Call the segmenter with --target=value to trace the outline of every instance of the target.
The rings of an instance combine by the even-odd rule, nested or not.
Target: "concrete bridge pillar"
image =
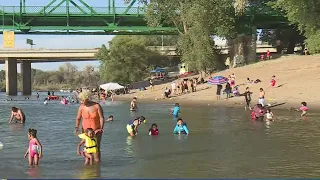
[[[17,59],[15,58],[6,58],[5,60],[5,64],[6,82],[6,94],[12,96],[17,95]]]
[[[21,68],[22,84],[22,95],[31,95],[32,91],[31,74],[31,61],[23,61],[21,64]]]

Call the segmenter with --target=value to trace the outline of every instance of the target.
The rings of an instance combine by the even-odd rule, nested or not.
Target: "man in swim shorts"
[[[26,119],[25,115],[22,110],[16,107],[12,107],[11,116],[9,119],[9,122],[10,124],[15,117],[16,123],[17,123],[21,122],[19,123],[24,124]]]

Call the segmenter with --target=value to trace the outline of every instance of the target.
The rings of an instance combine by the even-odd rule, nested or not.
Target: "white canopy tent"
[[[108,84],[104,84],[100,85],[100,88],[104,89],[105,91],[116,90],[125,88],[125,87],[120,85],[117,83],[106,83]]]

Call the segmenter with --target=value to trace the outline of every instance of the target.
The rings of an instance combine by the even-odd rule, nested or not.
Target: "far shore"
[[[320,87],[320,55],[306,56],[291,55],[282,57],[282,58],[260,62],[242,67],[230,69],[212,74],[212,76],[221,75],[226,77],[232,73],[235,73],[236,77],[236,84],[244,84],[240,86],[240,93],[243,93],[246,87],[249,87],[252,92],[252,106],[258,103],[258,96],[259,88],[263,88],[266,93],[266,103],[270,103],[271,105],[284,103],[286,103],[272,108],[275,109],[289,109],[293,107],[298,109],[303,101],[307,102],[311,111],[317,109],[319,105],[320,95],[317,91]],[[138,102],[159,103],[167,103],[171,104],[178,103],[182,105],[195,105],[237,107],[244,107],[244,96],[236,97],[225,100],[225,95],[221,95],[221,101],[216,101],[216,86],[205,84],[197,85],[198,92],[189,93],[178,96],[174,96],[168,99],[162,99],[162,95],[165,87],[171,88],[170,83],[165,83],[167,84],[155,85],[153,92],[146,86],[147,90],[143,91],[136,90],[132,93],[115,97],[116,100],[130,101],[134,97],[138,97]],[[269,82],[272,75],[276,75],[277,84],[275,88],[269,87]],[[262,83],[246,85],[246,80],[249,76],[250,80],[260,79]]]

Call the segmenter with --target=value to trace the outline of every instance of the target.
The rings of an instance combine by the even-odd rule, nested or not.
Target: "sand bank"
[[[237,68],[226,70],[212,74],[212,76],[221,75],[226,77],[232,73],[235,73],[236,77],[236,84],[246,84],[240,86],[240,93],[244,92],[246,87],[249,87],[252,92],[252,104],[258,103],[259,88],[263,88],[266,93],[265,99],[267,103],[273,104],[278,103],[287,103],[275,108],[282,108],[299,107],[301,102],[303,101],[307,102],[310,109],[315,109],[318,105],[318,100],[320,100],[320,93],[316,92],[320,89],[320,55],[308,56],[298,56],[292,55],[290,56],[285,56],[281,58],[257,63]],[[153,90],[140,91],[136,90],[133,93],[115,97],[119,100],[129,100],[136,96],[137,96],[140,102],[164,103],[173,103],[177,102],[187,104],[229,106],[243,106],[244,101],[244,97],[234,97],[224,101],[225,95],[222,95],[220,101],[216,101],[216,87],[208,84],[202,84],[197,86],[198,91],[177,96],[174,96],[169,99],[162,99],[162,95],[165,87],[171,88],[171,83],[164,84],[155,86]],[[277,84],[275,88],[268,88],[270,79],[274,74],[276,76]],[[258,79],[262,81],[262,83],[246,85],[247,77],[253,80]]]

